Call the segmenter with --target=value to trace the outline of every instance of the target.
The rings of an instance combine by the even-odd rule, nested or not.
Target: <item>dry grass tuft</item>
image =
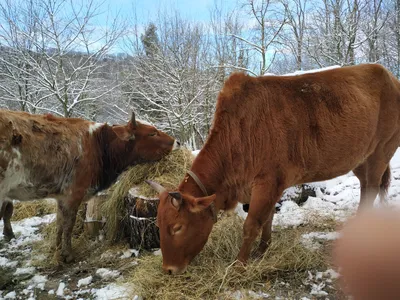
[[[156,199],[157,195],[143,180],[149,179],[154,180],[166,187],[172,189],[177,187],[186,172],[190,168],[194,158],[190,150],[184,149],[173,151],[173,152],[157,162],[142,164],[132,167],[122,174],[118,181],[110,190],[110,197],[102,204],[102,215],[107,219],[106,228],[106,234],[107,238],[113,241],[118,239],[118,234],[120,230],[120,221],[127,217],[127,211],[125,208],[125,198],[132,187],[136,188],[139,195]]]
[[[151,255],[141,259],[139,266],[133,273],[130,282],[135,282],[135,292],[148,299],[214,299],[219,296],[223,297],[224,293],[231,289],[237,290],[244,289],[259,290],[261,285],[266,285],[278,277],[293,276],[293,274],[303,275],[306,270],[321,268],[326,266],[324,254],[318,251],[313,251],[306,248],[300,242],[302,231],[295,229],[282,230],[273,233],[273,240],[266,254],[261,259],[251,260],[245,268],[238,268],[233,265],[241,244],[243,220],[236,216],[222,218],[216,225],[204,249],[192,263],[185,274],[178,276],[163,275],[161,268],[162,257]]]
[[[42,216],[48,214],[55,213],[57,208],[57,202],[53,199],[44,199],[42,200],[37,200],[33,201],[21,202],[14,203],[14,209],[12,219],[12,221],[18,221],[30,217],[38,216]]]

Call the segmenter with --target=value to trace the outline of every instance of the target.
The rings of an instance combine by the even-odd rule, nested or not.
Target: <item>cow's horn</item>
[[[160,194],[164,192],[165,191],[167,190],[164,187],[157,183],[153,181],[149,180],[145,180],[146,183],[148,184],[156,191]]]
[[[135,114],[132,110],[131,119],[132,120],[130,120],[133,127],[136,127],[137,125],[135,115]]]

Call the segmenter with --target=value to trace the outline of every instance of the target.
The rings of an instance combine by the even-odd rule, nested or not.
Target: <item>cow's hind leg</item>
[[[4,202],[3,203],[4,210],[3,213],[3,220],[4,224],[3,233],[4,236],[6,241],[10,241],[11,239],[15,238],[15,236],[13,232],[11,224],[11,220],[13,212],[13,203],[10,201],[6,201]]]
[[[243,240],[237,260],[243,263],[246,263],[251,251],[252,246],[260,231],[263,227],[263,236],[259,248],[262,252],[266,250],[270,240],[271,234],[271,225],[274,207],[275,204],[279,199],[283,191],[283,187],[278,184],[271,184],[271,182],[275,182],[276,178],[264,178],[264,180],[260,180],[256,182],[252,190],[251,205],[250,205],[248,214],[243,227]]]
[[[61,203],[58,203],[57,208],[57,216],[56,223],[57,227],[55,245],[55,250],[58,251],[56,252],[61,251],[62,245],[63,226],[64,222],[64,217],[62,209],[63,209],[62,205],[59,204]]]
[[[273,218],[275,211],[275,209],[273,208],[267,220],[264,224],[262,228],[262,232],[260,242],[258,247],[254,256],[258,258],[264,255],[265,252],[268,248],[271,241],[272,225]]]
[[[359,208],[366,202],[367,192],[367,186],[368,182],[367,177],[367,163],[364,163],[355,169],[354,168],[353,172],[360,182],[360,195]]]
[[[62,216],[61,217],[59,222],[58,220],[57,237],[58,249],[60,249],[59,244],[61,244],[60,260],[67,263],[72,262],[74,258],[72,251],[71,238],[72,240],[72,231],[75,224],[78,209],[79,205],[69,205],[64,201],[58,200],[58,215]]]
[[[370,156],[365,163],[354,170],[353,171],[360,181],[361,189],[360,202],[358,210],[360,211],[366,208],[371,208],[378,194],[379,193],[384,199],[390,180],[390,170],[389,163],[385,155],[382,154],[381,151],[377,152]]]

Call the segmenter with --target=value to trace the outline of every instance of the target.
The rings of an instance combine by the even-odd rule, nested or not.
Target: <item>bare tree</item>
[[[218,78],[221,84],[221,86],[228,74],[233,71],[248,71],[248,47],[246,43],[241,40],[234,37],[235,36],[239,36],[243,30],[243,25],[239,18],[239,13],[237,9],[234,9],[228,12],[224,11],[223,7],[219,5],[215,2],[214,6],[210,11],[212,44],[215,54],[212,60],[215,60],[214,66],[218,69],[219,74]]]
[[[246,0],[242,7],[246,10],[247,14],[255,24],[250,24],[250,32],[249,36],[232,34],[233,37],[243,42],[247,45],[248,49],[256,53],[257,58],[254,58],[255,63],[260,66],[253,69],[258,69],[258,71],[252,71],[250,67],[246,70],[250,73],[256,75],[261,75],[267,73],[269,68],[273,62],[278,51],[277,44],[278,46],[278,38],[286,22],[285,16],[283,16],[277,12],[277,3],[272,0]]]
[[[302,70],[303,58],[304,39],[307,27],[306,19],[307,15],[307,9],[306,11],[308,0],[282,0],[282,5],[283,5],[287,20],[287,23],[290,29],[291,33],[290,37],[285,39],[286,43],[295,57],[296,61],[296,67],[298,70]]]
[[[8,81],[0,83],[0,88],[9,101],[14,101],[20,103],[22,109],[32,111],[46,111],[67,117],[75,115],[81,115],[85,112],[82,108],[88,105],[95,109],[93,103],[102,99],[116,88],[117,84],[104,77],[107,72],[105,68],[109,51],[116,43],[123,33],[123,27],[117,19],[113,19],[109,25],[102,28],[97,27],[92,24],[94,18],[100,11],[101,5],[92,0],[73,1],[61,0],[32,0],[28,1],[7,0],[0,4],[1,14],[0,40],[8,50],[7,55],[0,56],[1,74]]]
[[[198,148],[198,143],[204,142],[208,126],[211,121],[215,100],[211,101],[210,93],[214,93],[217,71],[211,72],[208,63],[210,62],[209,53],[210,44],[203,25],[184,20],[176,13],[171,16],[167,14],[160,15],[158,21],[148,25],[145,30],[145,34],[140,36],[143,43],[143,49],[132,49],[139,52],[133,53],[130,63],[131,73],[127,82],[127,95],[131,103],[138,110],[141,115],[145,116],[159,127],[176,136],[190,148]],[[134,40],[130,45],[137,45]]]
[[[365,3],[361,3],[360,0],[323,0],[322,6],[316,10],[314,17],[314,22],[312,32],[309,37],[307,50],[309,54],[320,66],[334,64],[347,65],[356,63],[356,49],[360,47],[367,39],[359,37],[360,25],[360,19]]]

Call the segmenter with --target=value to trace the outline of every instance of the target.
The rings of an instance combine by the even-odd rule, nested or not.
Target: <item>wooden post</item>
[[[101,205],[104,200],[105,196],[106,195],[97,195],[93,197],[87,202],[86,212],[85,225],[85,230],[89,235],[89,236],[93,238],[97,237],[105,222],[102,216],[101,211]]]

